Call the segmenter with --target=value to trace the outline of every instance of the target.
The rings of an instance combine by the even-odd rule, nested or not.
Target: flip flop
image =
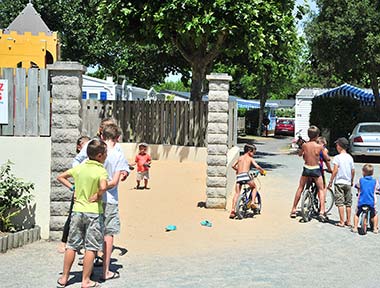
[[[116,279],[120,278],[120,276],[119,272],[115,271],[111,277],[107,278],[100,278],[101,281],[104,282],[109,280]]]
[[[174,231],[178,228],[174,225],[168,225],[169,226],[166,226],[165,230],[167,231],[165,232]]]
[[[203,226],[209,227],[212,227],[212,223],[207,220],[204,220],[199,223]]]
[[[294,219],[295,217],[296,219],[297,213],[296,212],[292,212],[291,214],[290,212],[290,218]]]
[[[235,219],[236,215],[235,211],[231,211],[229,218],[231,219]]]
[[[86,286],[86,287],[85,286],[81,286],[81,288],[96,288],[101,288],[101,286],[98,282],[94,282],[94,284],[90,286]]]
[[[60,279],[61,278],[57,279],[57,288],[61,288],[66,287],[66,284],[68,283],[64,284],[63,284],[59,282]]]
[[[346,226],[344,224],[340,224],[339,222],[334,225],[338,227],[344,228]]]

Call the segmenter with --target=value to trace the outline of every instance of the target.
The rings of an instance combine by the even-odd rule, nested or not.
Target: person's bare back
[[[319,166],[319,162],[320,152],[323,151],[323,146],[319,144],[314,141],[309,141],[311,142],[304,143],[302,146],[302,155],[305,162],[305,165],[310,166]]]
[[[240,156],[237,161],[237,166],[236,164],[237,172],[238,174],[247,172],[251,169],[251,165],[255,163],[252,162],[254,162],[253,158],[249,155],[247,154],[243,154],[245,155]]]

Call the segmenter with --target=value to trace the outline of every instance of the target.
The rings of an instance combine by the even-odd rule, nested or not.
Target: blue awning
[[[330,90],[320,95],[316,96],[317,97],[332,97],[337,95],[350,97],[355,99],[361,101],[362,105],[370,106],[375,105],[375,99],[373,94],[351,85],[347,84],[344,84],[340,86]]]
[[[236,101],[238,105],[238,108],[255,109],[259,109],[260,107],[260,101],[256,100],[249,100],[238,98],[236,98]],[[270,103],[266,102],[265,107],[268,108],[277,108],[279,104],[275,103]]]

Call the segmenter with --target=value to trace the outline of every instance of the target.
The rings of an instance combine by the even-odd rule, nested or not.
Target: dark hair
[[[246,153],[250,151],[256,151],[256,146],[252,144],[245,144],[244,149],[244,153]]]
[[[317,126],[313,125],[309,127],[308,132],[308,136],[310,139],[314,139],[318,137],[320,134],[320,130]]]
[[[95,160],[96,156],[100,153],[105,153],[107,149],[106,143],[104,141],[96,139],[94,139],[90,141],[87,147],[87,155],[90,160]]]
[[[90,137],[86,136],[81,136],[77,139],[76,146],[82,145],[84,143],[89,141],[90,139]],[[79,147],[76,148],[76,153],[78,153],[81,151],[77,148]]]
[[[114,139],[118,138],[121,134],[121,132],[119,128],[116,124],[108,124],[103,128],[102,135],[103,139],[105,140]]]
[[[103,129],[106,128],[104,127],[111,124],[115,124],[116,126],[116,120],[113,118],[105,118],[103,119],[102,119],[99,125],[99,128],[97,134],[98,137],[101,137]]]

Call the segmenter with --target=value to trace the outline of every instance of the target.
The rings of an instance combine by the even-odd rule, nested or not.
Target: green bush
[[[34,183],[27,183],[16,177],[11,173],[11,168],[12,162],[8,160],[7,162],[0,166],[0,231],[5,232],[12,232],[16,230],[12,222],[12,218],[20,213],[30,202],[32,198],[31,192],[34,188]]]
[[[280,108],[275,110],[276,117],[293,118],[295,117],[295,109],[293,108]]]
[[[238,108],[238,117],[245,117],[248,110],[247,108]]]

